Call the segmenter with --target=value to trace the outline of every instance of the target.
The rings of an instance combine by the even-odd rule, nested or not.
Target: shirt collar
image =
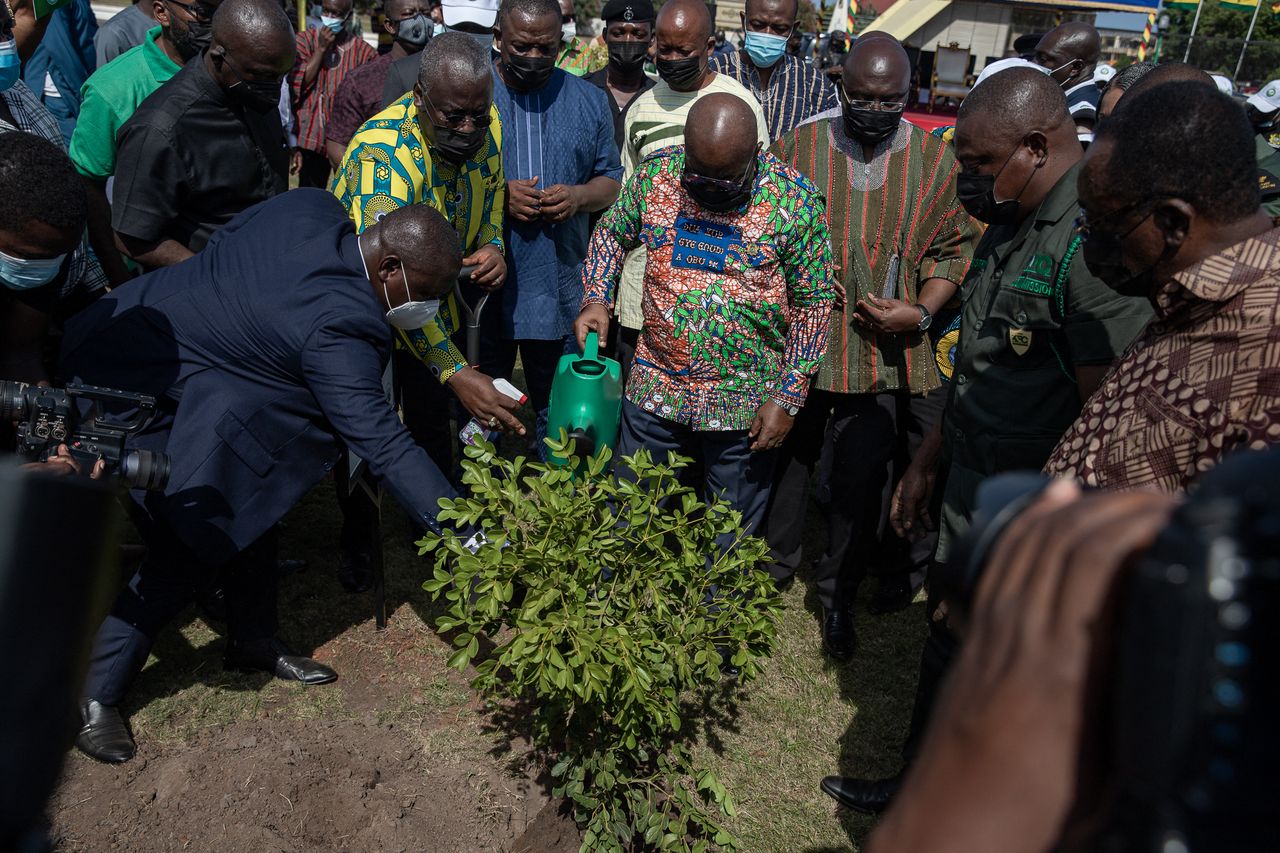
[[[1220,303],[1229,300],[1263,279],[1280,279],[1280,219],[1275,219],[1271,230],[1237,243],[1179,272],[1161,288],[1156,297],[1155,306],[1158,314],[1165,317],[1183,302],[1189,299]]]
[[[142,44],[142,54],[153,79],[157,82],[165,82],[180,70],[181,66],[168,57],[157,42],[163,30],[158,26],[148,31],[147,35]]]
[[[1071,87],[1064,92],[1068,96],[1086,87],[1092,86],[1092,87],[1096,88],[1096,84],[1090,79]]]
[[[1075,163],[1057,182],[1036,210],[1035,217],[1036,222],[1057,222],[1069,214],[1078,214],[1079,206],[1077,187],[1077,177],[1083,163]]]
[[[189,73],[193,75],[195,84],[214,102],[221,105],[229,105],[227,95],[213,78],[206,65],[206,54],[203,53],[189,61],[184,68],[190,68]]]

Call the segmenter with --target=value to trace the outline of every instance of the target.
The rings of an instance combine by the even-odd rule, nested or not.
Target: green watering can
[[[594,331],[588,333],[583,356],[569,354],[561,357],[554,376],[550,398],[547,426],[547,436],[557,438],[563,428],[576,443],[576,455],[584,458],[594,455],[602,445],[611,448],[616,444],[620,423],[622,388],[620,364],[615,360],[600,356],[598,335]],[[551,458],[555,464],[568,465],[570,460]]]

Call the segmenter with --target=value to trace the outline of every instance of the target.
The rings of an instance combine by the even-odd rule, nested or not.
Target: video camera
[[[1273,800],[1280,757],[1280,732],[1275,725],[1280,706],[1280,623],[1273,617],[1280,604],[1280,449],[1264,453],[1238,453],[1207,474],[1189,500],[1177,510],[1149,550],[1139,558],[1120,588],[1116,644],[1107,656],[1116,663],[1104,695],[1109,713],[1111,780],[1116,790],[1112,815],[1092,849],[1101,853],[1238,852],[1274,849],[1280,828]],[[1008,524],[1039,497],[1049,480],[1039,475],[1013,474],[991,479],[980,488],[974,525],[952,551],[951,581],[958,590],[956,605],[967,609],[996,542]]]
[[[84,385],[71,385],[64,389],[31,386],[21,382],[0,380],[0,422],[17,422],[18,452],[34,461],[43,461],[56,454],[59,444],[65,444],[71,454],[87,472],[100,459],[106,463],[107,472],[116,476],[130,488],[158,491],[165,489],[170,475],[170,457],[165,453],[125,449],[126,439],[146,426],[156,407],[156,400],[152,396]],[[124,420],[103,420],[97,410],[100,404],[122,404],[134,409],[133,414]],[[88,415],[81,415],[81,402],[89,402]]]

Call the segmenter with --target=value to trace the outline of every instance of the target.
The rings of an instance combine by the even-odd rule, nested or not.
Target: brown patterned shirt
[[[1280,445],[1280,227],[1232,246],[1177,274],[1155,297],[1156,315],[1110,372],[1056,448],[1045,467],[1046,474],[1073,476],[1086,485],[1118,490],[1146,487],[1169,493],[1182,492],[1196,475],[1216,465],[1230,450]]]

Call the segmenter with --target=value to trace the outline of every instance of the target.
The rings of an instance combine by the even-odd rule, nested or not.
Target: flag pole
[[[1232,78],[1233,83],[1238,80],[1243,64],[1248,46],[1253,34],[1260,9],[1262,4],[1262,0],[1258,0],[1243,44],[1234,74]]]
[[[1200,18],[1204,3],[1203,0],[1198,0],[1196,7],[1196,11],[1191,32],[1188,38],[1188,42],[1185,50],[1183,62],[1189,63],[1192,46]]]

